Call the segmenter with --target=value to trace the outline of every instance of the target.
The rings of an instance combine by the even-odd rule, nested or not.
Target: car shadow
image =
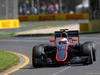
[[[65,66],[68,67],[70,66],[68,65],[57,66],[53,65],[48,65],[40,67],[35,68],[35,67],[32,66],[32,64],[29,64],[24,67],[20,69],[35,69],[48,68],[54,68],[65,67]],[[85,66],[89,66],[89,65],[77,64],[71,64],[70,67],[74,67]]]

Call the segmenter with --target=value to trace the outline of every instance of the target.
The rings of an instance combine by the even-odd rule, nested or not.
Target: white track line
[[[85,73],[88,75],[100,75],[100,73]]]
[[[67,67],[57,72],[52,74],[52,75],[56,75],[70,68],[71,67]]]

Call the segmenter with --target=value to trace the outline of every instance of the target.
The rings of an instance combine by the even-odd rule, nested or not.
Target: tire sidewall
[[[93,62],[93,58],[92,45],[89,43],[84,43],[82,47],[83,55],[84,56],[88,56],[88,57],[85,62],[85,64],[92,64]]]
[[[91,41],[86,42],[84,43],[88,43],[92,45],[92,51],[93,57],[93,61],[96,61],[96,51],[95,42]]]
[[[32,65],[36,68],[41,66],[41,64],[37,64],[36,61],[36,59],[42,58],[42,53],[43,47],[41,46],[35,46],[34,48],[33,46],[32,55]]]

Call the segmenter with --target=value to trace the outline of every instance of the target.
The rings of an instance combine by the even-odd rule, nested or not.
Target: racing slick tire
[[[91,41],[86,42],[84,43],[88,43],[92,45],[92,49],[93,57],[93,61],[96,61],[96,51],[95,42]]]
[[[42,57],[42,51],[43,47],[41,46],[35,46],[34,48],[33,46],[32,55],[32,65],[36,68],[37,67],[41,67],[43,65],[40,63],[36,63],[36,59],[41,59]]]
[[[94,63],[93,62],[93,54],[92,49],[92,45],[88,43],[84,43],[82,47],[83,55],[83,56],[87,56],[86,60],[83,62],[83,65],[86,65]]]

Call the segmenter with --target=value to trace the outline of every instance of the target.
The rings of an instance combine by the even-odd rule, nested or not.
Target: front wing
[[[60,62],[57,61],[57,62],[53,62],[51,59],[52,58],[38,58],[34,61],[38,64],[41,64],[45,66],[47,65],[58,64],[56,63],[58,62],[58,63],[65,63],[66,66],[68,64],[66,63],[71,64],[81,64],[89,57],[87,56],[76,56],[78,57],[74,57],[69,61]],[[61,64],[59,64],[59,65],[60,65]]]

